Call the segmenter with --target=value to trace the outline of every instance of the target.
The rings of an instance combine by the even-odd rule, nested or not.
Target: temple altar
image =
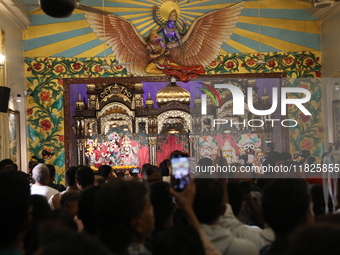
[[[201,97],[205,92],[202,88],[202,84],[210,84],[206,86],[229,82],[244,90],[251,85],[253,89],[253,100],[255,109],[270,109],[270,96],[265,85],[261,86],[261,96],[255,79],[217,79],[206,81],[192,81],[188,83],[177,83],[174,79],[170,82],[153,84],[145,82],[125,83],[100,83],[86,84],[82,86],[83,90],[79,91],[72,116],[74,120],[72,129],[76,140],[77,150],[77,164],[84,164],[96,169],[103,164],[111,165],[115,169],[137,169],[147,162],[158,166],[174,149],[190,153],[190,156],[198,160],[203,157],[214,158],[221,150],[229,163],[260,164],[267,149],[266,144],[273,142],[274,127],[269,125],[247,127],[243,125],[237,125],[223,124],[213,125],[213,119],[230,119],[239,124],[254,119],[263,120],[269,116],[255,116],[250,112],[245,99],[245,114],[241,116],[232,116],[233,97],[228,90],[218,89],[222,105],[216,106],[213,97],[207,97],[207,115],[201,115]]]

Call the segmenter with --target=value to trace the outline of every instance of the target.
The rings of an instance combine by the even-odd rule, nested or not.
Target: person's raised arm
[[[196,192],[196,189],[194,180],[191,180],[187,187],[186,188],[183,192],[176,192],[174,189],[170,188],[170,193],[175,197],[178,204],[178,206],[184,214],[188,222],[192,227],[196,229],[200,236],[205,250],[205,254],[208,255],[221,255],[221,254],[214,246],[207,235],[204,230],[201,226],[194,212],[193,207],[194,200]]]

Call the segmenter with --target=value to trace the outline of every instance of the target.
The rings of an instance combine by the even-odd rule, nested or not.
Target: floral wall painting
[[[20,112],[9,109],[8,113],[9,127],[9,152],[10,158],[14,163],[18,165],[18,169],[21,170],[21,151],[20,126]]]
[[[340,143],[340,100],[334,100],[333,103],[333,119],[334,137],[334,142]]]

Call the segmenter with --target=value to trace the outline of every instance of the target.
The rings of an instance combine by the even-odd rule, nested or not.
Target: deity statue
[[[201,158],[209,158],[213,160],[214,160],[217,154],[218,143],[217,142],[212,136],[203,136],[199,138],[199,153]]]
[[[192,22],[190,29],[187,29],[186,22],[183,22],[183,29],[181,30],[177,20],[180,14],[173,10],[168,16],[168,20],[163,23],[157,19],[156,22],[161,25],[160,30],[164,33],[167,46],[163,51],[163,47],[159,47],[160,51],[157,50],[159,42],[152,42],[151,37],[149,42],[142,36],[130,21],[118,16],[114,14],[109,14],[105,15],[84,11],[87,20],[93,30],[101,40],[108,44],[112,49],[118,62],[123,63],[133,63],[126,66],[127,71],[134,75],[161,74],[163,73],[170,76],[174,76],[182,81],[186,82],[200,75],[204,74],[204,70],[203,66],[207,66],[219,56],[222,43],[226,42],[232,34],[237,22],[238,17],[243,8],[245,1],[240,2],[233,4],[219,10],[212,11],[201,16]],[[162,67],[156,71],[150,68],[145,68],[155,59],[160,63],[160,57],[166,58]],[[154,7],[153,14],[158,10]],[[193,66],[195,70],[190,70]],[[154,64],[155,69],[158,67]],[[184,32],[186,34],[181,37]],[[189,75],[185,74],[189,71]]]
[[[225,141],[224,145],[221,148],[223,156],[226,158],[228,164],[235,163],[237,162],[237,158],[235,148],[232,147],[229,141]]]
[[[150,61],[146,68],[146,73],[159,74],[163,73],[169,76],[173,76],[184,82],[188,82],[192,78],[196,78],[200,75],[204,75],[205,73],[204,67],[200,65],[188,66],[181,66],[175,63],[170,57],[170,51],[168,47],[163,43],[161,35],[160,37],[156,30],[151,30],[149,37],[149,43],[147,47],[148,54]]]
[[[256,159],[256,152],[260,152],[258,150],[256,151],[255,149],[261,146],[261,141],[256,134],[245,133],[247,134],[243,134],[237,138],[236,142],[238,147],[239,147],[239,153],[241,158],[246,159],[244,162],[246,164],[253,164]],[[241,157],[244,156],[246,157]]]
[[[161,32],[163,33],[165,41],[166,41],[168,47],[172,47],[170,46],[177,42],[178,42],[180,47],[182,51],[184,50],[183,45],[181,40],[181,36],[185,34],[188,31],[187,26],[188,26],[185,20],[182,20],[183,24],[183,29],[180,28],[177,23],[178,14],[176,10],[174,8],[169,14],[168,19],[166,22],[162,23],[158,18],[156,14],[156,11],[160,8],[157,6],[153,6],[153,17],[156,23],[160,26],[157,31],[158,33]]]
[[[133,147],[130,139],[126,134],[123,139],[122,144],[120,150],[120,165],[123,166],[137,166],[138,164],[138,146]]]
[[[109,138],[108,153],[111,166],[112,165],[117,166],[119,162],[120,153],[119,146],[119,137],[117,133],[115,132],[113,132],[111,136]]]

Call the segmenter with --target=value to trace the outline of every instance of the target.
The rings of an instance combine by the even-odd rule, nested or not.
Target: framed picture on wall
[[[20,112],[9,109],[8,113],[9,115],[9,152],[10,158],[14,163],[18,165],[18,169],[21,170],[21,149],[20,128]]]
[[[334,142],[340,142],[340,100],[335,100],[331,103],[333,103],[333,122],[334,138]]]

